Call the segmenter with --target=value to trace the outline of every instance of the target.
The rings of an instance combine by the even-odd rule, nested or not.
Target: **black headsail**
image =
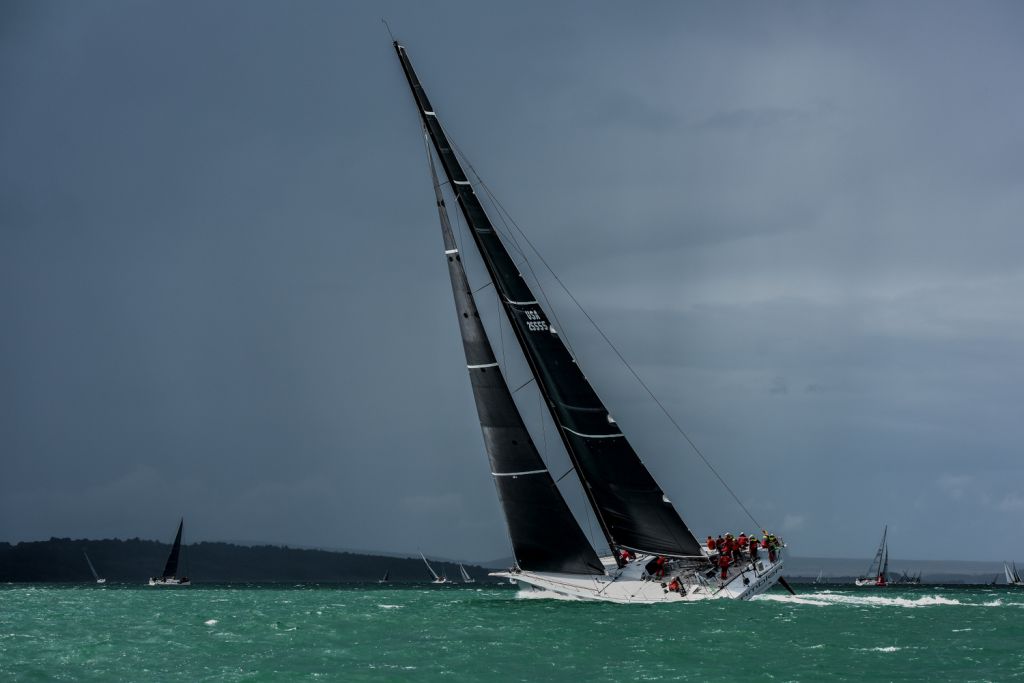
[[[428,149],[428,155],[450,277],[467,365],[491,470],[506,519],[517,565],[523,570],[581,574],[604,574],[603,566],[572,514],[540,456],[515,404],[496,359],[483,326],[459,255],[433,161]]]
[[[164,568],[162,576],[165,578],[171,578],[176,577],[179,559],[182,533],[183,527],[183,518],[179,524],[174,542]]]
[[[429,136],[463,213],[521,347],[542,392],[566,449],[612,549],[625,547],[644,552],[676,556],[701,556],[700,546],[619,429],[552,326],[495,231],[462,168],[413,69],[403,46],[393,43]]]

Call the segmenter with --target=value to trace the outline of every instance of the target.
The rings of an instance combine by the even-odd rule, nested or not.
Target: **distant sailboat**
[[[1022,580],[1014,563],[1008,563],[1004,562],[1004,572],[1008,586],[1024,586],[1024,582]]]
[[[420,553],[422,558],[428,569],[433,579],[431,583],[438,584],[445,584],[450,583],[446,576],[442,576],[437,574],[432,567],[425,557],[421,551]]]
[[[889,559],[887,545],[887,524],[883,532],[883,536],[880,545],[872,562],[865,576],[855,580],[855,585],[860,587],[869,586],[884,587],[888,585],[887,579],[888,565]]]
[[[463,584],[471,584],[476,582],[468,573],[462,563],[460,563],[459,568]]]
[[[181,542],[183,529],[183,519],[181,519],[177,531],[175,539],[165,565],[162,576],[158,578],[149,578],[148,586],[164,586],[169,587],[190,586],[190,580],[187,576],[179,577],[177,575],[181,546]]]
[[[888,580],[890,585],[896,584],[901,585],[919,585],[921,582],[921,575],[919,571],[916,575],[912,575],[905,571],[897,578]]]
[[[99,576],[88,555],[86,551],[83,550],[83,554],[85,558],[97,584],[106,584],[106,579]]]
[[[377,581],[378,584],[385,584],[389,582],[390,571],[391,570],[387,569],[384,574],[382,578]]]
[[[818,575],[814,581],[815,584],[822,584],[823,582],[823,570],[819,570],[819,574]]]

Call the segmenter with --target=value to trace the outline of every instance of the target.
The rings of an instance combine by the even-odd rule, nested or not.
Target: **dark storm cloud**
[[[480,559],[508,553],[462,364],[418,127],[408,93],[378,17],[385,15],[406,43],[445,125],[532,240],[764,523],[782,530],[803,554],[870,554],[886,521],[901,555],[952,556],[930,538],[1012,538],[1020,534],[1024,467],[1020,464],[1024,262],[1024,93],[1018,86],[1021,10],[1015,3],[645,5],[345,5],[334,3],[7,3],[0,12],[0,448],[0,539],[64,536],[170,536],[175,515],[186,514],[192,537],[432,552]],[[548,277],[540,274],[570,340],[618,420],[696,531],[749,524]],[[522,398],[527,419],[540,428],[536,398]]]

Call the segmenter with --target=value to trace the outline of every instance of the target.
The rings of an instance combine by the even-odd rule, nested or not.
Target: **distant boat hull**
[[[100,579],[96,579],[96,583],[101,585],[106,583],[106,579],[104,578],[98,578]]]
[[[876,579],[864,578],[862,579],[856,579],[854,583],[858,587],[887,587],[888,584],[885,582],[880,582]]]
[[[717,568],[713,578],[706,576],[710,569],[690,569],[683,571],[667,572],[664,579],[646,576],[645,566],[651,557],[641,556],[621,569],[617,568],[612,558],[602,558],[609,570],[606,575],[584,575],[521,571],[496,572],[490,575],[509,579],[511,583],[520,585],[524,590],[550,594],[554,598],[586,600],[627,604],[643,604],[693,602],[714,599],[748,600],[768,590],[780,580],[783,563],[781,553],[773,564],[765,558],[757,560],[756,566],[748,562],[730,570],[725,584],[719,581]],[[674,576],[680,576],[685,592],[668,591],[665,584]]]
[[[183,580],[172,577],[165,577],[163,578],[150,578],[148,582],[148,586],[155,587],[187,587],[191,585],[190,580],[186,579]]]

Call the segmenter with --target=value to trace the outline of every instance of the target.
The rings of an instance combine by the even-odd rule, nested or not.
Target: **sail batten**
[[[613,550],[623,546],[650,553],[679,556],[702,556],[700,545],[624,436],[610,418],[609,413],[571,355],[498,236],[453,151],[436,115],[420,116],[488,272],[526,360],[542,392],[562,440],[604,534]],[[416,75],[404,47],[395,42],[395,48],[421,114],[434,109]]]

